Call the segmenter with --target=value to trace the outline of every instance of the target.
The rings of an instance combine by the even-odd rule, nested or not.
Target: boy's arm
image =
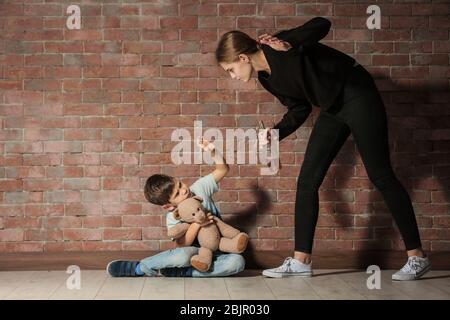
[[[177,246],[188,246],[192,245],[192,244],[196,238],[200,229],[200,225],[196,223],[192,223],[187,230],[185,234],[184,234],[180,237],[176,239],[175,239]]]
[[[216,164],[215,169],[212,173],[213,176],[216,183],[219,183],[229,171],[229,167],[222,155],[214,149],[212,152],[213,159],[215,163]]]
[[[168,231],[168,236],[173,239],[176,239],[184,235],[187,231],[190,226],[190,224],[186,223],[177,223],[177,224],[173,226],[168,228],[167,233]]]
[[[228,172],[229,171],[229,167],[224,158],[216,149],[214,144],[202,138],[199,144],[199,145],[204,151],[210,150],[211,152],[212,157],[215,164],[215,169],[212,173],[214,179],[216,183],[219,183]]]
[[[192,244],[197,237],[199,230],[203,227],[215,222],[215,220],[214,216],[210,213],[209,214],[208,212],[206,221],[201,224],[197,223],[192,223],[185,234],[177,239],[176,238],[176,242],[177,246],[188,246],[192,245]]]

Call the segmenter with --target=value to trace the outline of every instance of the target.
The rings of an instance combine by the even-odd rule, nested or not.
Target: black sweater
[[[288,110],[279,123],[275,125],[273,129],[279,129],[279,142],[302,125],[309,115],[313,105],[326,110],[332,106],[339,94],[347,76],[356,62],[353,58],[339,51],[318,42],[328,34],[331,24],[329,20],[321,17],[317,17],[296,28],[279,32],[275,36],[290,43],[293,48],[287,51],[278,51],[265,44],[260,45],[271,68],[271,75],[264,71],[258,71],[258,78],[263,87],[277,97],[283,105],[287,106]]]

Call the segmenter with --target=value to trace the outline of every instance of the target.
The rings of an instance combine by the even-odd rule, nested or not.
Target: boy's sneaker
[[[267,277],[278,278],[286,277],[297,276],[309,277],[313,275],[312,266],[312,262],[305,264],[291,257],[287,257],[281,266],[276,268],[264,270],[262,274]]]
[[[431,264],[427,256],[424,258],[416,256],[409,257],[407,262],[399,271],[392,275],[392,280],[404,281],[411,280],[415,280],[421,277],[430,270]]]
[[[106,268],[107,272],[113,277],[138,277],[143,275],[141,275],[136,273],[136,267],[139,263],[139,261],[128,261],[114,260],[109,263]]]
[[[193,269],[192,267],[172,267],[170,268],[164,268],[159,270],[160,274],[166,277],[192,277],[192,273]]]

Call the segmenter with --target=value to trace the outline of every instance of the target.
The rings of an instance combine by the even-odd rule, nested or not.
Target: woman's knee
[[[305,177],[300,176],[297,181],[297,192],[317,192],[319,189],[322,182],[322,179],[319,178]]]
[[[369,179],[375,186],[378,190],[382,191],[387,189],[400,183],[399,182],[399,181],[395,175],[392,171],[381,174],[376,175],[372,174],[369,174]]]

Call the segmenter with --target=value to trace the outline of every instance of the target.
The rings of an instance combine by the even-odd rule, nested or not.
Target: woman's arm
[[[288,112],[286,112],[280,122],[275,125],[273,129],[279,129],[279,142],[283,139],[288,136],[295,131],[305,122],[312,110],[311,104],[307,102],[295,101],[291,99],[277,96],[281,103],[288,107]]]
[[[298,48],[300,45],[307,46],[317,42],[324,38],[328,33],[331,27],[331,23],[328,19],[321,17],[315,17],[304,24],[298,27],[292,29],[280,31],[272,36],[288,42],[295,48]]]

